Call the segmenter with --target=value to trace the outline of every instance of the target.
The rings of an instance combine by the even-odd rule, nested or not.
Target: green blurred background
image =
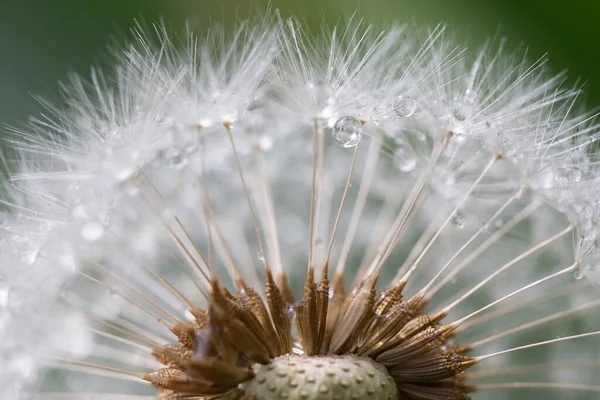
[[[28,115],[38,113],[40,108],[30,94],[53,98],[57,91],[57,81],[73,70],[86,75],[90,65],[106,63],[106,45],[116,36],[126,34],[135,17],[150,22],[162,18],[177,30],[187,19],[200,29],[207,26],[210,19],[234,21],[237,14],[242,17],[253,11],[258,12],[264,11],[268,5],[280,9],[283,15],[301,14],[312,30],[319,31],[322,20],[334,22],[355,12],[370,22],[386,24],[394,20],[408,20],[420,24],[434,25],[441,21],[447,22],[451,32],[473,47],[499,31],[514,46],[524,43],[529,46],[532,60],[549,52],[551,68],[556,72],[568,69],[573,83],[578,76],[585,80],[588,103],[592,106],[600,103],[600,45],[599,0],[573,0],[569,2],[554,0],[418,0],[274,0],[270,1],[218,0],[2,0],[0,8],[0,122],[12,125],[25,121]]]

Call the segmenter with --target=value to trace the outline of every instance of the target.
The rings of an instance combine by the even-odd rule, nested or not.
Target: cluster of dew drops
[[[337,120],[334,124],[332,130],[332,135],[335,142],[340,146],[344,148],[352,148],[358,145],[363,135],[363,122],[351,116],[346,116]],[[418,110],[418,104],[416,100],[408,96],[399,96],[393,105],[395,113],[399,118],[409,118]],[[401,159],[398,168],[403,172],[409,172],[415,169],[418,163],[416,157],[407,156],[400,146],[395,152]],[[466,218],[463,212],[459,210],[454,213],[450,221],[453,226],[457,228],[463,228],[466,223]],[[464,111],[456,112],[455,118],[460,121],[465,119]],[[425,134],[421,134],[423,141]]]

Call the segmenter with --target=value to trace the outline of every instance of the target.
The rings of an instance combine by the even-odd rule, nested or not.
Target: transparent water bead
[[[416,168],[418,164],[418,160],[416,154],[410,150],[406,150],[402,148],[397,148],[394,153],[394,163],[399,170],[403,172],[411,172]]]
[[[362,125],[360,121],[353,117],[348,116],[340,118],[336,121],[333,127],[332,134],[335,141],[342,147],[347,148],[355,147],[360,141],[362,137]]]
[[[576,280],[581,280],[584,276],[584,272],[582,268],[575,268],[572,273],[573,278]]]
[[[180,124],[173,123],[175,124],[171,125],[169,130],[171,134],[171,138],[173,143],[173,146],[181,150],[183,153],[188,154],[195,152],[198,148],[199,144],[199,138],[200,136],[198,127],[186,127]]]
[[[399,96],[396,100],[393,105],[394,109],[398,116],[405,118],[411,117],[417,109],[417,104],[416,100],[408,96]]]
[[[464,214],[460,211],[456,211],[452,216],[450,221],[454,227],[458,228],[463,228],[465,225],[465,218]]]
[[[468,101],[464,102],[458,101],[453,104],[452,111],[454,118],[458,121],[464,121],[472,115],[473,109],[473,104]]]
[[[580,181],[582,176],[581,170],[577,167],[571,167],[566,169],[565,174],[566,179],[571,182],[575,182],[575,183]]]
[[[184,153],[180,150],[176,148],[169,148],[163,152],[163,157],[167,165],[173,168],[173,169],[180,170],[187,166],[188,162],[188,159]]]

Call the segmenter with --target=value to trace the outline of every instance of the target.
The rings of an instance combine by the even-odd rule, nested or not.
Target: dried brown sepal
[[[359,344],[358,354],[373,357],[393,344],[389,342],[402,330],[405,325],[415,317],[416,311],[410,307],[410,302],[403,301],[388,313],[382,316],[378,315],[374,316],[369,328],[363,335]]]
[[[197,307],[194,307],[189,309],[190,313],[194,316],[197,328],[200,329],[208,325],[209,322],[209,318],[208,311]]]
[[[184,372],[190,377],[212,382],[215,386],[234,386],[249,379],[254,375],[251,368],[240,367],[223,361],[217,358],[211,357],[204,357],[196,360],[192,359],[187,361],[185,367]]]
[[[171,331],[177,338],[178,341],[186,348],[194,352],[196,348],[196,343],[195,332],[203,327],[187,322],[180,322],[182,321],[176,323],[172,326]],[[208,314],[207,316],[206,323],[208,323]]]
[[[313,266],[308,269],[307,278],[304,287],[304,293],[303,300],[296,304],[296,324],[298,332],[298,339],[302,346],[306,355],[317,355],[319,350],[317,346],[318,331],[317,316],[317,288],[314,282]]]
[[[388,370],[393,378],[398,382],[411,382],[415,383],[424,382],[434,382],[439,381],[453,377],[463,372],[476,363],[475,359],[457,354],[451,351],[444,351],[439,349],[435,349],[416,358],[413,358],[404,363],[388,366]]]
[[[328,352],[335,327],[346,301],[346,293],[343,284],[343,276],[340,274],[335,274],[331,287],[333,295],[328,301],[328,307],[323,338],[321,346],[321,353],[325,354]]]
[[[327,266],[323,266],[324,274],[317,288],[317,331],[316,348],[318,353],[321,353],[322,346],[325,334],[326,325],[327,321],[328,305],[329,301],[329,281],[327,278],[325,271],[327,270]]]
[[[265,335],[265,340],[273,357],[276,357],[282,354],[284,350],[280,340],[274,327],[266,307],[259,295],[252,289],[244,285],[242,289],[243,290],[240,295],[240,300],[244,306],[248,308],[259,321]]]
[[[350,299],[346,311],[339,316],[338,323],[334,329],[331,342],[329,349],[332,354],[341,354],[346,352],[354,346],[358,338],[369,322],[373,312],[373,307],[375,295],[375,290],[366,286],[358,289]]]
[[[411,359],[429,353],[431,350],[442,347],[452,335],[455,329],[451,326],[447,326],[431,325],[410,338],[401,343],[397,346],[382,353],[375,358],[376,361],[384,365],[396,365],[404,363]]]
[[[177,386],[182,383],[192,382],[192,378],[186,375],[184,372],[177,368],[161,368],[151,373],[143,375],[143,379],[149,382],[154,386],[160,389],[173,391],[177,392],[182,390],[177,390]],[[207,381],[206,384],[210,384]]]
[[[211,303],[210,307],[211,323],[214,321],[213,328],[213,340],[216,344],[216,338],[222,335],[223,339],[219,339],[223,345],[218,346],[220,352],[225,350],[234,349],[238,352],[244,354],[246,358],[254,362],[265,364],[269,362],[270,358],[267,347],[263,341],[259,336],[261,331],[257,332],[255,328],[261,324],[254,318],[255,323],[251,328],[244,323],[241,319],[235,317],[232,311],[234,310],[249,321],[253,320],[246,311],[241,307],[236,308],[235,303],[228,301],[220,290],[213,284],[213,291],[211,295]],[[237,357],[228,357],[228,362],[237,361]]]
[[[290,285],[286,275],[283,272],[277,275],[278,281],[278,286],[281,293],[283,299],[286,303],[291,304],[295,303],[295,299]]]
[[[171,328],[181,345],[169,345],[154,349],[153,354],[165,367],[144,378],[161,390],[160,400],[190,400],[195,399],[250,400],[239,385],[253,379],[255,364],[269,364],[273,358],[292,353],[293,346],[298,347],[306,356],[331,354],[367,356],[386,368],[402,393],[401,398],[428,400],[455,399],[468,399],[469,388],[463,375],[457,376],[476,363],[475,359],[464,356],[473,346],[447,344],[456,331],[454,325],[439,325],[445,314],[423,315],[427,300],[420,293],[405,301],[402,296],[405,282],[399,282],[376,297],[374,286],[377,277],[373,275],[361,281],[348,296],[344,289],[341,276],[336,275],[331,286],[333,294],[330,299],[330,286],[325,273],[317,286],[310,267],[304,289],[303,298],[296,305],[296,320],[299,336],[299,345],[292,337],[291,323],[293,319],[281,288],[275,284],[270,270],[266,269],[266,302],[242,281],[237,282],[238,294],[234,295],[216,280],[212,282],[208,310],[194,309],[192,313],[197,323],[178,322]]]
[[[267,303],[273,323],[278,328],[276,329],[281,345],[282,353],[288,353],[292,351],[293,343],[291,328],[291,320],[288,315],[288,304],[284,299],[281,292],[274,281],[270,270],[265,270],[266,277],[265,294]]]
[[[193,354],[193,351],[182,346],[174,345],[167,345],[153,350],[152,355],[160,362],[164,365],[169,367],[181,369],[185,364],[189,360],[190,360]]]

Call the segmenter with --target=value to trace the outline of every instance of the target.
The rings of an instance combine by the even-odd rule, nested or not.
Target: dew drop
[[[412,261],[409,265],[409,271],[412,272],[415,270],[417,265],[413,262]]]
[[[584,274],[582,268],[575,268],[572,273],[573,278],[577,280],[581,280],[583,278]]]
[[[343,117],[336,121],[333,127],[332,134],[335,141],[341,146],[345,148],[349,148],[354,147],[358,144],[362,137],[362,125],[360,121],[353,117],[347,116],[348,117]]]
[[[577,167],[569,167],[565,172],[565,176],[568,181],[573,182],[579,182],[581,178],[582,174],[579,168]]]
[[[260,252],[258,252],[257,255],[258,260],[260,261],[264,261],[265,259],[264,255]]]
[[[287,304],[284,308],[283,312],[285,317],[291,320],[295,319],[296,317],[296,309],[295,305],[291,304]]]
[[[168,165],[178,170],[182,169],[188,164],[188,160],[186,156],[181,152],[174,148],[172,148],[165,151],[163,155]]]
[[[411,117],[417,109],[417,102],[412,98],[408,96],[399,96],[396,100],[393,105],[394,109],[398,116],[405,118]]]
[[[465,104],[461,102],[456,102],[453,107],[452,112],[452,113],[454,117],[457,121],[464,121],[467,119],[471,112],[471,107],[469,104]]]
[[[408,172],[412,171],[417,167],[418,163],[417,158],[415,154],[402,148],[398,148],[394,153],[394,162],[396,166],[400,171],[404,172]]]
[[[450,221],[454,227],[458,228],[463,228],[465,225],[465,217],[463,213],[459,211],[456,211],[452,216]]]
[[[98,240],[102,238],[104,234],[104,226],[98,221],[89,221],[84,223],[81,229],[81,235],[83,239],[89,242],[93,242]]]
[[[198,149],[199,143],[199,134],[196,128],[193,129],[187,128],[180,124],[173,124],[170,128],[171,136],[174,146],[181,149],[186,154],[192,153]]]

